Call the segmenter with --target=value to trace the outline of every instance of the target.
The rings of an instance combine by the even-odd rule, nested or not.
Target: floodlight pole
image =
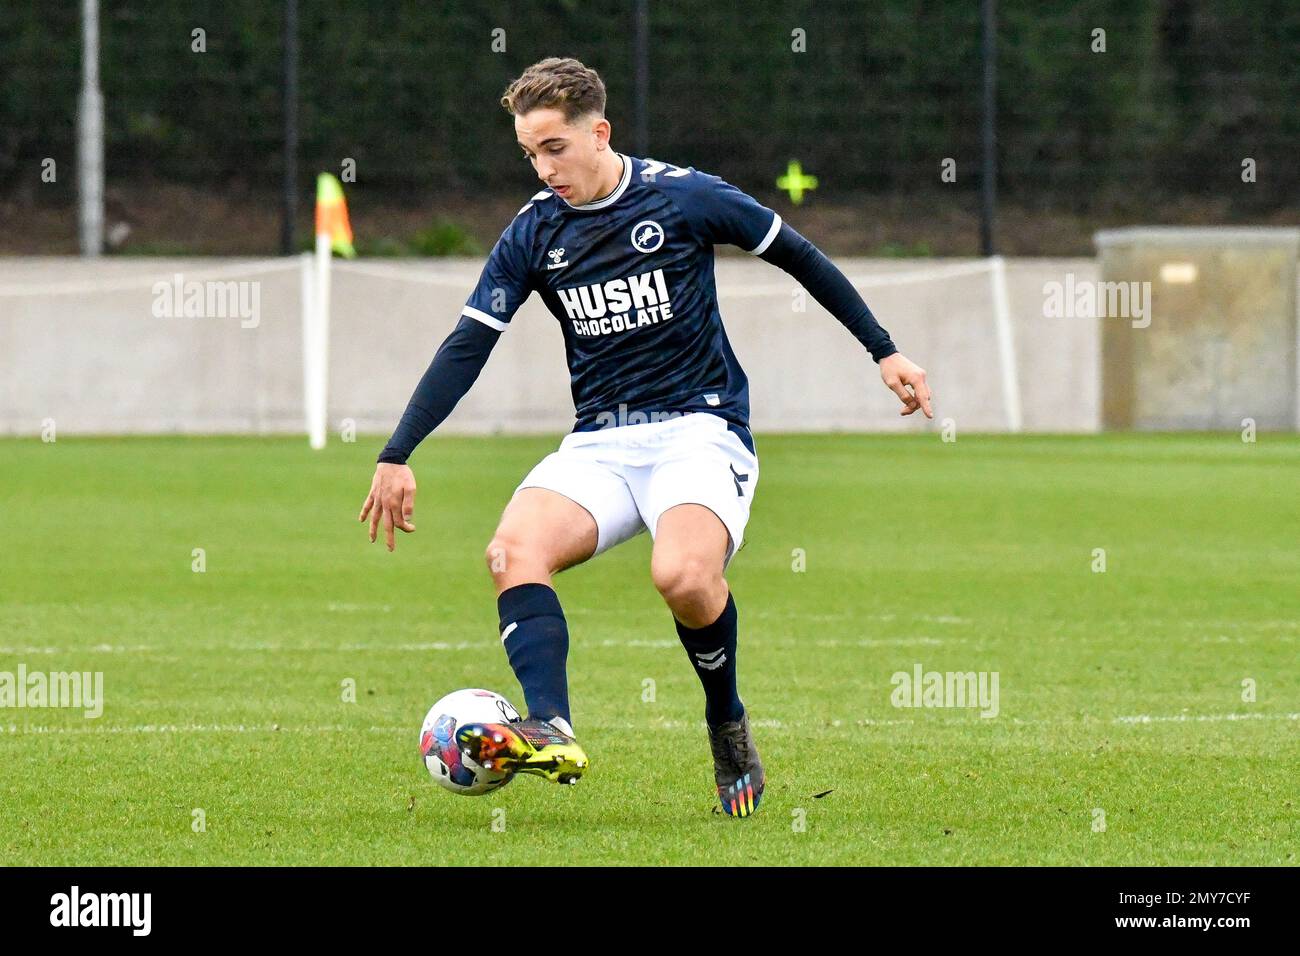
[[[637,155],[642,156],[650,155],[648,114],[649,106],[649,19],[648,0],[636,0],[633,11],[634,107],[634,147]]]
[[[103,100],[99,85],[99,55],[98,0],[82,0],[82,85],[78,108],[78,151],[79,245],[82,256],[96,257],[102,254],[104,230],[104,133]]]
[[[996,208],[996,15],[996,0],[981,0],[983,80],[982,141],[982,168],[980,238],[982,255],[988,257],[995,255],[994,224]]]
[[[299,144],[298,112],[299,98],[298,62],[299,57],[297,0],[285,0],[284,12],[283,65],[283,132],[281,254],[290,256],[295,252],[298,199],[297,190],[297,167]]]

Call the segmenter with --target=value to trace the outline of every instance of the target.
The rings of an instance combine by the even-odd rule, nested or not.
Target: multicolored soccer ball
[[[467,723],[499,723],[521,720],[518,711],[501,695],[484,689],[462,689],[447,695],[432,706],[423,723],[420,736],[420,752],[426,768],[436,783],[453,793],[469,796],[483,795],[505,786],[515,775],[511,772],[497,771],[482,767],[470,760],[457,745],[455,737],[458,728]]]

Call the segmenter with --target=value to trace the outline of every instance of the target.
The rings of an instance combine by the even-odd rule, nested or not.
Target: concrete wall
[[[1189,429],[1238,430],[1247,419],[1267,431],[1300,427],[1297,386],[1297,253],[1300,248],[1300,229],[1147,227],[1121,229],[1097,234],[1102,281],[1115,289],[1115,305],[1121,304],[1121,291],[1145,296],[1147,317],[1131,322],[1106,320],[1101,329],[1102,420],[1106,428],[1157,430]]]
[[[300,279],[296,260],[130,259],[0,259],[0,434],[39,434],[44,419],[54,419],[60,434],[178,432],[303,432]],[[962,431],[1001,430],[1005,425],[990,278],[985,273],[864,289],[863,296],[906,355],[927,368],[936,397],[936,422],[902,418],[866,352],[809,296],[803,313],[795,310],[798,285],[782,271],[749,256],[719,256],[716,279],[728,335],[751,380],[752,423],[757,431],[894,430],[938,429],[942,418],[953,418]],[[331,432],[349,417],[361,432],[388,433],[441,340],[452,328],[482,263],[471,260],[340,264],[333,276],[329,406]],[[1096,318],[1044,318],[1042,285],[1072,271],[1078,280],[1096,278],[1093,260],[1009,260],[1008,285],[1026,430],[1091,431],[1099,426],[1099,338]],[[559,325],[533,296],[514,320],[475,386],[440,430],[450,433],[562,432],[571,427],[573,409]],[[257,324],[246,318],[158,316],[157,279],[171,283],[177,273],[185,280],[256,282]],[[836,262],[853,280],[948,268],[952,262],[841,259]]]

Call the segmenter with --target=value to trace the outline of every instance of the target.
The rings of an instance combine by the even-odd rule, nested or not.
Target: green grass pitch
[[[418,529],[390,555],[355,522],[380,441],[366,440],[311,453],[300,438],[0,440],[0,671],[102,671],[106,704],[99,720],[65,709],[0,709],[0,864],[1296,864],[1300,830],[1300,439],[1266,434],[1250,445],[1234,434],[1001,437],[759,436],[762,470],[746,546],[729,570],[740,613],[740,679],[770,780],[756,816],[736,821],[716,813],[701,693],[650,577],[646,534],[556,579],[571,628],[570,681],[576,728],[593,761],[586,779],[567,789],[527,776],[484,798],[459,798],[435,788],[417,757],[419,723],[433,700],[456,687],[488,686],[523,704],[496,635],[495,602],[482,554],[513,485],[558,439],[433,437],[416,455]],[[999,712],[892,706],[892,674],[923,669],[999,673]],[[345,680],[355,680],[356,702],[342,700]]]

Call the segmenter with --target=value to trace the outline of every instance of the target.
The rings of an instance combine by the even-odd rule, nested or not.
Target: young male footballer
[[[757,807],[765,786],[764,772],[737,685],[737,606],[723,573],[741,545],[760,470],[749,426],[748,383],[724,332],[714,288],[714,245],[730,243],[788,272],[868,350],[908,416],[919,408],[933,418],[925,371],[901,355],[848,280],[821,252],[772,211],[715,175],[614,151],[603,83],[597,72],[570,58],[547,58],[528,68],[502,95],[524,155],[546,186],[526,203],[500,236],[453,332],[443,341],[381,456],[361,514],[373,543],[381,523],[391,552],[396,528],[411,533],[416,484],[407,460],[420,441],[441,423],[471,386],[518,309],[534,290],[562,326],[577,421],[572,432],[523,479],[506,507],[485,555],[496,587],[501,640],[525,696],[529,716],[522,722],[463,726],[456,739],[475,762],[540,774],[556,782],[576,782],[589,764],[572,728],[567,683],[568,630],[552,577],[648,529],[654,542],[650,576],[675,618],[676,631],[702,684],[718,794],[726,814],[746,817]]]

